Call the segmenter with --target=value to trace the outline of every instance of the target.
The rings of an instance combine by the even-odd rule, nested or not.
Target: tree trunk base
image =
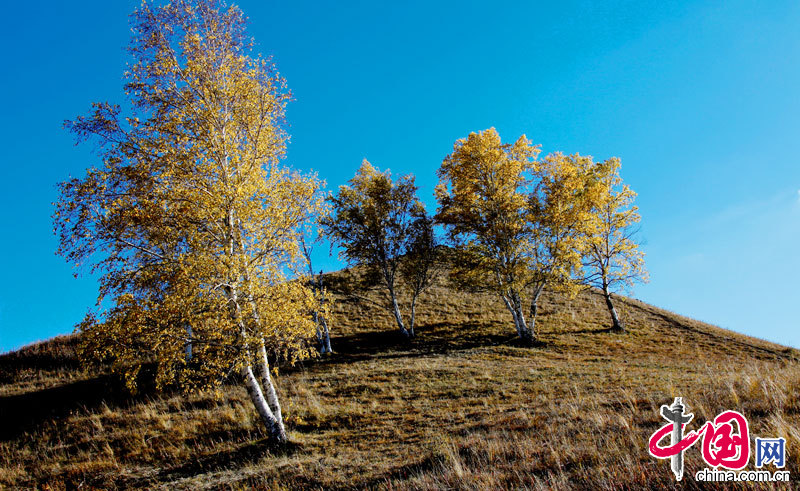
[[[530,346],[534,346],[539,344],[538,338],[534,334],[529,331],[523,331],[518,333],[519,335],[519,340],[524,344]]]
[[[625,332],[625,329],[613,304],[611,294],[608,290],[605,284],[604,285],[603,293],[607,308],[611,317],[612,321],[612,328],[608,331],[618,333]]]
[[[400,330],[399,331],[400,335],[402,336],[404,340],[409,341],[411,341],[415,336],[414,332],[404,328]]]

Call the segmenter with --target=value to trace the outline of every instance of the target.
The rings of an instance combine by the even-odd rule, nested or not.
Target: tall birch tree
[[[513,144],[503,143],[494,127],[478,133],[471,133],[467,138],[456,141],[453,152],[444,159],[438,173],[440,182],[435,189],[439,207],[435,220],[446,226],[447,235],[454,248],[454,258],[450,276],[460,286],[471,290],[488,291],[498,294],[511,314],[518,336],[529,343],[536,338],[526,319],[525,311],[535,249],[532,237],[529,197],[534,188],[533,172],[537,169],[536,159],[541,150],[523,135]]]
[[[156,363],[158,387],[176,383],[188,390],[212,389],[233,372],[239,374],[270,437],[280,443],[287,439],[277,391],[270,366],[271,356],[292,362],[310,355],[306,341],[315,331],[309,314],[316,302],[305,280],[295,279],[300,268],[299,234],[310,211],[320,209],[319,182],[314,175],[302,175],[282,165],[286,140],[284,108],[291,95],[271,62],[253,55],[242,12],[215,0],[175,0],[160,8],[146,2],[132,14],[131,66],[124,76],[130,114],[123,118],[120,106],[96,102],[90,114],[65,123],[78,139],[96,141],[103,164],[88,169],[83,177],[62,181],[54,219],[60,254],[77,266],[89,262],[100,275],[100,297],[112,305],[105,310],[99,306],[78,326],[82,336],[81,353],[85,360],[109,360],[133,390],[140,367],[149,360]]]

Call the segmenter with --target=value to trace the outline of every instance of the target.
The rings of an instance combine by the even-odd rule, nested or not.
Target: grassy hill
[[[292,444],[283,450],[269,447],[244,388],[231,383],[219,394],[182,395],[152,392],[146,385],[138,395],[127,395],[113,375],[83,372],[75,358],[75,336],[59,338],[0,356],[0,488],[82,489],[93,488],[233,489],[266,488],[375,488],[398,489],[441,488],[624,489],[677,487],[667,461],[656,461],[646,452],[649,435],[663,424],[658,408],[676,396],[684,397],[698,424],[726,409],[735,409],[748,416],[752,435],[787,438],[788,467],[794,480],[800,479],[800,354],[795,350],[731,332],[626,298],[619,307],[630,332],[618,334],[607,331],[609,320],[601,296],[589,291],[572,300],[548,292],[544,297],[538,325],[542,343],[534,348],[517,344],[509,314],[496,298],[453,291],[443,279],[421,300],[418,339],[408,344],[399,339],[389,314],[375,311],[376,291],[359,291],[360,300],[341,293],[355,273],[344,271],[328,276],[327,283],[340,292],[332,324],[334,355],[282,370],[278,382]],[[697,444],[686,453],[686,476],[678,488],[700,488],[692,475],[703,466]]]

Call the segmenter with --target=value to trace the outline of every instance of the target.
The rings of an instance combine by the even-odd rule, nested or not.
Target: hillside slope
[[[443,279],[421,299],[418,338],[409,344],[399,338],[389,315],[372,306],[381,297],[374,291],[358,291],[359,301],[343,291],[359,275],[344,270],[325,279],[338,298],[331,325],[335,355],[282,370],[278,381],[292,442],[288,448],[275,449],[268,446],[243,387],[228,384],[220,395],[156,394],[146,387],[136,396],[126,394],[113,375],[84,373],[75,359],[75,336],[60,338],[0,356],[0,487],[193,489],[200,488],[494,488],[672,488],[676,485],[667,461],[655,461],[647,452],[647,437],[663,424],[658,407],[682,395],[700,423],[729,408],[748,416],[752,435],[787,437],[788,468],[794,480],[800,477],[800,360],[797,351],[714,327],[626,298],[619,307],[630,332],[612,333],[601,296],[589,291],[571,300],[550,292],[544,296],[538,325],[542,343],[534,348],[518,345],[506,308],[493,297],[453,291]],[[696,447],[687,451],[685,488],[703,487],[692,476],[703,465]]]

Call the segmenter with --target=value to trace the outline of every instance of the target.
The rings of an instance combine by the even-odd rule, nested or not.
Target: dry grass
[[[753,436],[785,436],[792,479],[800,477],[800,365],[796,351],[710,326],[629,299],[621,306],[630,331],[621,335],[606,331],[609,321],[600,297],[588,291],[572,301],[551,293],[545,296],[539,324],[542,344],[534,348],[517,345],[507,311],[492,297],[454,292],[442,281],[423,299],[418,339],[412,343],[401,342],[387,313],[376,315],[370,302],[340,298],[332,324],[335,355],[283,371],[279,381],[292,444],[283,450],[268,446],[243,388],[227,385],[221,396],[162,394],[127,395],[112,376],[83,373],[74,359],[74,337],[61,338],[0,357],[0,487],[51,489],[81,488],[243,489],[348,488],[427,489],[559,488],[624,489],[676,487],[668,462],[651,459],[646,450],[647,437],[662,424],[657,409],[675,396],[683,396],[700,422],[725,409],[736,409],[748,416]],[[687,475],[680,488],[702,488],[692,474],[703,466],[696,448],[687,451]],[[332,286],[351,284],[344,272],[328,279]],[[360,293],[375,302],[375,292]]]

